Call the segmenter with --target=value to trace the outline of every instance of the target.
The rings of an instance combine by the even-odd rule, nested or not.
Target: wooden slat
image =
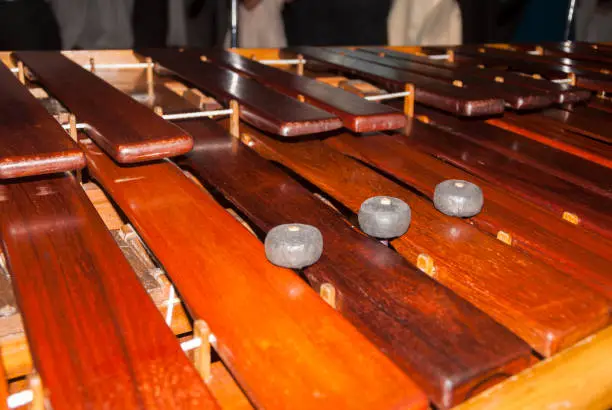
[[[152,111],[141,105],[93,74],[89,72],[58,52],[39,52],[25,51],[13,53],[14,57],[23,62],[45,88],[74,114],[79,122],[85,122],[95,129],[89,135],[115,160],[120,163],[129,163],[147,161],[181,154],[190,150],[193,144],[192,139],[179,128],[165,121]]]
[[[305,101],[320,108],[336,115],[341,119],[345,127],[357,132],[369,132],[379,130],[399,129],[405,125],[405,117],[403,113],[390,107],[366,100],[348,92],[304,76],[300,76],[259,63],[234,53],[222,50],[211,50],[206,52],[206,57],[215,63],[244,74],[291,97],[303,96]]]
[[[609,114],[603,113],[597,110],[586,107],[575,107],[573,108],[544,110],[541,114],[562,124],[563,129],[595,139],[604,142],[608,144],[612,144],[612,118]]]
[[[452,70],[458,73],[463,73],[494,81],[500,78],[506,83],[520,87],[544,91],[555,97],[555,102],[560,104],[567,103],[574,103],[587,100],[592,94],[589,90],[583,89],[566,84],[561,84],[518,74],[498,69],[480,68],[459,64],[443,60],[431,59],[425,56],[420,56],[380,47],[370,47],[368,48],[360,48],[361,51],[372,53],[388,58],[429,65],[440,68]]]
[[[262,154],[292,169],[356,213],[365,199],[380,195],[398,197],[408,202],[412,209],[412,222],[408,233],[390,243],[412,263],[429,260],[423,255],[431,257],[435,270],[429,271],[435,279],[469,301],[529,343],[535,350],[547,356],[568,346],[605,325],[608,320],[608,302],[576,281],[481,232],[464,221],[441,214],[428,202],[421,197],[401,187],[318,141],[284,144],[244,126],[242,131],[253,139],[253,148]]]
[[[612,147],[608,144],[579,135],[563,129],[562,125],[538,116],[521,116],[508,112],[503,117],[497,118],[490,118],[487,122],[503,129],[516,133],[579,157],[599,164],[612,169]]]
[[[1,185],[0,213],[2,245],[34,361],[54,409],[146,408],[151,409],[186,408],[218,408],[198,374],[188,361],[174,337],[74,177],[68,174],[31,181]]]
[[[612,170],[598,164],[512,132],[507,131],[484,122],[462,121],[448,115],[418,107],[416,114],[428,116],[429,123],[454,134],[477,143],[481,146],[495,150],[505,155],[526,163],[547,173],[552,174],[587,188],[600,195],[612,196]]]
[[[510,85],[501,82],[489,81],[465,74],[456,72],[443,68],[435,67],[412,62],[380,57],[363,51],[355,51],[339,48],[326,48],[326,50],[330,50],[344,55],[395,69],[413,73],[437,79],[444,81],[452,85],[456,81],[461,81],[464,89],[485,94],[490,93],[500,98],[504,99],[507,105],[514,109],[521,110],[532,110],[547,107],[553,104],[554,98],[547,93],[535,90],[523,89]]]
[[[407,137],[412,141],[427,149],[430,154],[453,164],[488,181],[502,185],[506,190],[540,206],[548,208],[561,218],[565,212],[578,216],[579,224],[604,236],[612,237],[612,216],[609,212],[611,199],[594,193],[579,186],[552,175],[543,172],[527,164],[446,132],[421,124],[416,132],[414,128]]]
[[[416,86],[415,98],[417,102],[459,115],[468,116],[489,115],[503,112],[504,106],[503,100],[496,98],[490,93],[479,93],[451,85],[444,82],[416,74],[398,71],[391,68],[382,66],[358,59],[311,47],[293,47],[290,51],[304,55],[308,59],[316,60],[344,72],[352,73],[381,84],[386,88],[396,91],[404,91],[406,84],[411,83]]]
[[[73,170],[82,168],[86,165],[84,155],[68,135],[17,79],[6,66],[0,63],[0,106],[3,114],[0,120],[0,134],[2,138],[0,145],[0,179],[39,175]]]
[[[578,64],[598,66],[605,70],[612,62],[612,56],[604,51],[601,52],[592,48],[586,48],[576,44],[552,43],[547,43],[539,44],[543,48],[544,56],[551,56],[560,57],[564,62],[564,64],[568,64],[567,60],[574,61]]]
[[[237,100],[241,106],[241,118],[253,125],[267,131],[281,136],[290,137],[333,130],[342,127],[342,122],[336,116],[265,87],[256,80],[243,77],[234,72],[200,60],[200,53],[194,51],[184,52],[169,49],[163,50],[138,50],[142,54],[148,56],[167,69],[172,71],[183,79],[221,102],[228,104],[231,99]]]
[[[213,346],[255,406],[274,409],[283,408],[305,409],[314,407],[387,408],[425,409],[427,403],[423,394],[414,384],[362,335],[329,306],[292,271],[275,267],[265,259],[263,245],[204,191],[170,162],[158,162],[136,167],[119,167],[90,142],[85,141],[81,143],[85,151],[91,173],[101,184],[122,210],[169,275],[182,299],[195,319],[205,319],[216,338]]]
[[[177,158],[177,162],[208,186],[213,186],[234,204],[255,225],[264,232],[281,223],[306,223],[317,227],[322,233],[325,243],[323,257],[314,265],[303,270],[313,288],[319,289],[321,284],[330,283],[336,288],[336,308],[383,351],[416,380],[438,407],[446,408],[460,402],[485,386],[498,381],[530,361],[528,346],[469,304],[413,267],[393,250],[353,230],[339,215],[286,174],[241,144],[232,144],[231,137],[213,121],[185,122],[180,123],[195,139],[194,150],[186,156]],[[432,310],[438,313],[431,317]]]
[[[572,73],[576,75],[576,86],[583,87],[591,90],[600,91],[612,91],[612,76],[577,68],[548,61],[526,53],[519,53],[507,50],[503,50],[495,48],[482,48],[468,46],[455,49],[455,51],[461,62],[461,56],[465,56],[469,59],[475,59],[487,65],[506,65],[512,69],[530,74],[539,74],[544,77],[550,79]]]
[[[324,140],[326,144],[348,155],[355,157],[404,182],[431,200],[433,198],[435,186],[446,179],[458,179],[470,181],[476,184],[482,189],[485,196],[485,205],[482,211],[470,220],[473,225],[510,245],[518,248],[563,272],[572,276],[606,296],[612,300],[612,277],[609,272],[612,261],[612,255],[609,256],[610,242],[601,243],[602,239],[582,234],[583,230],[556,219],[497,187],[421,152],[416,145],[407,143],[405,138],[399,135],[365,135],[357,137],[350,134],[344,134]]]
[[[560,407],[576,409],[608,409],[612,407],[612,368],[606,359],[612,349],[612,326],[582,341],[573,347],[548,360],[544,361],[456,408],[456,410],[482,410],[486,409],[511,410],[519,408],[527,410],[551,409]]]

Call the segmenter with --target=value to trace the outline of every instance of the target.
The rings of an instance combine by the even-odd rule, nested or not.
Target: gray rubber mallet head
[[[470,182],[462,180],[446,180],[435,187],[433,203],[435,207],[441,212],[449,216],[464,217],[471,217],[479,213],[483,207],[484,199],[482,191],[478,186]]]
[[[361,230],[367,234],[374,237],[384,239],[389,239],[403,235],[407,230],[411,221],[411,210],[407,203],[397,198],[380,196],[370,198],[363,202],[359,211],[358,218]]]
[[[275,227],[269,231],[265,239],[265,251],[267,259],[272,263],[278,266],[294,269],[299,269],[313,264],[318,261],[322,253],[323,247],[323,238],[321,233],[317,228],[310,225],[300,224],[284,224]]]

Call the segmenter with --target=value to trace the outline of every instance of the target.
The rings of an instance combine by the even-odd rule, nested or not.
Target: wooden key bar
[[[8,183],[0,185],[0,229],[2,245],[36,369],[40,374],[49,399],[55,410],[126,408],[153,409],[181,408],[186,409],[218,408],[208,389],[181,349],[175,337],[165,323],[76,179],[70,173]]]
[[[604,142],[608,144],[612,144],[612,119],[609,114],[603,113],[595,109],[581,106],[582,107],[568,107],[564,109],[554,109],[544,110],[541,114],[562,124],[563,129],[594,139]]]
[[[414,267],[393,250],[355,231],[338,214],[285,173],[243,145],[232,143],[232,137],[214,121],[182,121],[180,125],[194,137],[194,149],[186,156],[176,158],[177,163],[197,177],[207,186],[213,186],[237,207],[248,220],[266,233],[275,226],[286,223],[303,223],[318,227],[324,238],[323,256],[317,263],[303,270],[313,288],[320,289],[323,284],[332,284],[336,292],[336,308],[397,364],[415,379],[439,408],[447,408],[462,401],[492,381],[497,381],[529,362],[529,348],[501,326]],[[430,315],[431,310],[438,312],[435,318]]]
[[[504,108],[503,100],[493,97],[491,93],[476,92],[451,85],[445,82],[417,74],[395,70],[391,68],[347,56],[343,56],[329,51],[312,47],[293,47],[291,51],[305,56],[310,59],[323,63],[341,71],[353,74],[373,81],[395,91],[404,91],[407,83],[411,83],[416,87],[415,98],[417,102],[459,115],[466,116],[493,115],[503,112]]]
[[[580,135],[563,128],[563,124],[551,120],[541,116],[520,116],[513,113],[506,113],[502,118],[490,118],[487,122],[501,128],[524,136],[563,151],[612,169],[612,148],[609,144]]]
[[[612,215],[608,212],[612,199],[594,193],[579,186],[552,175],[543,172],[530,165],[483,147],[466,139],[459,138],[453,134],[428,126],[421,126],[418,132],[411,130],[406,137],[427,149],[429,153],[450,163],[491,182],[499,184],[509,191],[539,206],[548,208],[557,214],[559,218],[570,218],[574,224],[579,224],[600,234],[612,238]]]
[[[510,84],[518,87],[537,90],[546,92],[553,97],[555,102],[560,104],[567,103],[574,103],[584,101],[591,97],[592,92],[588,90],[575,87],[569,84],[563,84],[536,78],[498,69],[473,67],[443,60],[437,60],[431,59],[425,56],[420,56],[381,47],[371,47],[367,48],[360,48],[359,50],[390,59],[399,60],[422,64],[444,69],[451,70],[459,74],[467,74],[492,81],[502,81],[506,84]]]
[[[571,74],[575,75],[575,85],[581,87],[597,91],[612,91],[612,76],[593,71],[573,67],[553,61],[551,62],[533,55],[495,48],[476,47],[468,46],[462,46],[454,49],[457,56],[467,56],[468,59],[473,58],[487,65],[507,65],[511,70],[516,70],[530,74],[537,74],[550,79],[559,78],[559,76]]]
[[[342,121],[345,127],[357,132],[367,132],[400,128],[404,126],[406,121],[403,113],[388,106],[382,105],[375,102],[370,102],[351,93],[304,76],[300,76],[267,66],[234,53],[222,50],[211,50],[206,52],[206,57],[215,63],[244,74],[266,85],[294,98],[302,97],[309,103],[338,116]]]
[[[219,101],[227,104],[233,99],[238,101],[241,105],[240,114],[242,119],[259,128],[281,136],[290,137],[333,130],[342,127],[342,122],[337,117],[322,110],[289,97],[264,86],[254,79],[246,78],[234,72],[201,60],[201,54],[193,50],[188,52],[182,52],[178,50],[138,50],[142,54],[148,56],[167,69],[172,71],[180,77],[206,93],[210,94]]]
[[[245,126],[242,132],[248,134],[253,142],[252,148],[264,156],[280,163],[296,172],[354,212],[358,211],[363,201],[373,196],[389,196],[405,200],[412,209],[412,220],[408,233],[390,242],[396,250],[435,279],[472,303],[527,342],[542,355],[548,356],[572,344],[609,322],[609,306],[607,301],[575,280],[479,231],[467,222],[440,214],[428,201],[325,145],[320,141],[306,141],[298,143],[285,144]]]
[[[2,115],[0,119],[0,135],[2,139],[0,145],[0,179],[32,176],[80,169],[85,166],[85,157],[76,144],[36,99],[17,79],[6,66],[0,63],[0,105],[2,109]]]
[[[348,133],[326,139],[325,143],[337,150],[369,164],[407,184],[433,201],[435,185],[449,179],[457,179],[472,182],[479,186],[484,193],[485,205],[481,212],[469,220],[481,230],[490,234],[506,244],[517,247],[561,271],[574,277],[578,280],[602,294],[612,299],[612,278],[609,274],[612,258],[606,250],[611,242],[604,240],[605,246],[601,243],[603,238],[585,234],[582,229],[569,225],[487,182],[428,155],[413,144],[409,144],[403,136],[382,134],[355,136]],[[564,232],[566,236],[559,235]]]
[[[519,408],[526,410],[538,410],[562,404],[565,408],[584,409],[607,409],[612,407],[612,369],[604,358],[608,357],[609,353],[612,349],[612,326],[587,338],[551,359],[546,360],[495,387],[488,390],[478,397],[456,408],[455,410],[482,410],[494,408],[498,410],[513,410]]]
[[[87,123],[92,129],[91,136],[114,160],[120,163],[130,163],[146,161],[182,154],[190,150],[193,144],[192,139],[179,128],[165,121],[153,112],[127,96],[120,91],[58,52],[42,52],[24,51],[11,54],[18,60],[23,62],[50,94],[54,96],[76,116],[78,121]]]
[[[553,104],[554,100],[551,96],[544,92],[526,89],[521,89],[503,82],[491,81],[483,80],[477,77],[459,73],[447,69],[420,64],[411,62],[380,57],[363,51],[352,51],[347,49],[337,48],[325,49],[351,57],[399,70],[414,73],[441,80],[450,83],[459,82],[463,84],[463,88],[477,92],[484,93],[491,92],[503,99],[509,107],[519,110],[529,110],[547,107]]]
[[[122,210],[169,275],[181,298],[194,318],[206,320],[215,338],[212,345],[254,405],[258,407],[274,409],[351,408],[359,409],[390,408],[425,409],[428,402],[420,389],[360,333],[328,305],[292,271],[276,267],[266,260],[263,245],[199,186],[182,173],[174,164],[165,161],[134,167],[119,167],[91,142],[81,141],[92,176],[100,183]]]
[[[595,163],[550,146],[484,122],[462,121],[451,116],[421,107],[417,108],[416,113],[427,117],[430,124],[491,149],[537,168],[544,172],[552,174],[589,189],[601,195],[612,196],[612,170]]]

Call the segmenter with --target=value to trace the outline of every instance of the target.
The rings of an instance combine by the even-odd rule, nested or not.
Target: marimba
[[[203,50],[187,49],[3,53],[0,68],[0,236],[2,244],[0,347],[4,383],[0,383],[0,407],[41,409],[334,408],[583,408],[604,409],[612,406],[610,299],[612,295],[612,105],[607,94],[612,91],[612,45],[565,42],[561,44],[434,47],[301,47],[284,50]],[[294,270],[274,265],[266,257],[263,241],[269,231],[282,224],[314,226],[323,238],[323,251],[315,264]],[[364,202],[374,196],[409,204],[412,218],[406,233],[391,238],[371,237],[362,232],[357,216]],[[444,214],[434,206],[438,183],[449,180],[479,186],[485,202],[479,213],[464,218]]]

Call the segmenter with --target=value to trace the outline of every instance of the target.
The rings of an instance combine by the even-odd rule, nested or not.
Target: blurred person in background
[[[61,49],[61,42],[59,29],[52,10],[50,6],[46,0],[0,0],[0,50],[38,50]]]

